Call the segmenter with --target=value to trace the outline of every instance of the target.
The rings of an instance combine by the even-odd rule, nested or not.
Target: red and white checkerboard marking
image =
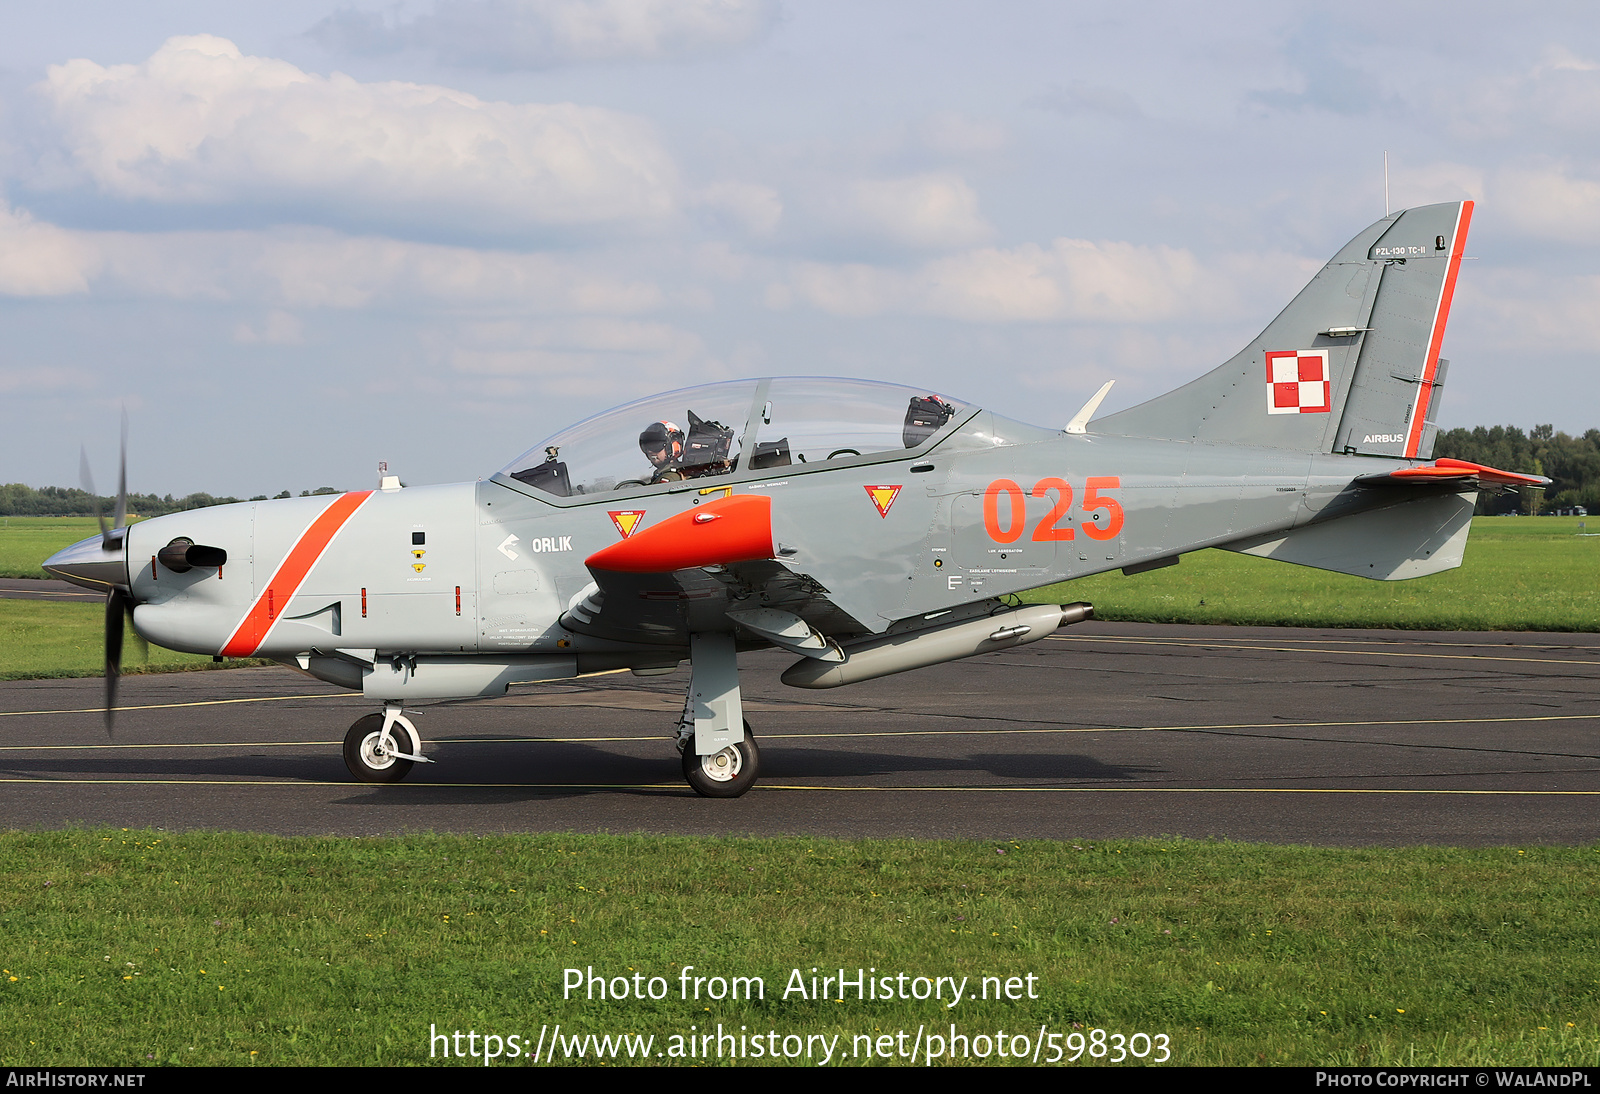
[[[1266,356],[1267,390],[1267,413],[1274,414],[1330,413],[1331,408],[1327,350],[1291,350],[1287,351],[1267,351]]]

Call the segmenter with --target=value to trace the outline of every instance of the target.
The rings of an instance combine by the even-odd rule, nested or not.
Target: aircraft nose
[[[42,564],[47,572],[79,586],[103,593],[116,586],[129,587],[130,579],[121,542],[113,549],[106,550],[102,534],[96,534],[58,552]]]

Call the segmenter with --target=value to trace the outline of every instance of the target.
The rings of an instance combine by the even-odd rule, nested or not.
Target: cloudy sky
[[[1384,213],[1383,154],[1394,208],[1471,197],[1479,202],[1444,353],[1453,361],[1441,424],[1600,427],[1600,23],[1587,3],[1006,3],[755,0],[440,0],[21,4],[4,0],[0,51],[0,482],[75,485],[81,442],[105,483],[113,479],[119,407],[131,417],[130,488],[246,494],[371,484],[380,458],[412,484],[483,477],[554,429],[623,400],[708,380],[767,374],[849,375],[924,385],[1037,424],[1063,424],[1104,379],[1117,378],[1108,411],[1181,384],[1239,350],[1346,240]]]

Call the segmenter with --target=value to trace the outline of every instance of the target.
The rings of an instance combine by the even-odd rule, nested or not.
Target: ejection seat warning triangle
[[[902,487],[898,485],[865,485],[865,489],[881,517],[887,517],[889,511]]]
[[[609,516],[623,539],[629,538],[639,526],[646,512],[642,510],[630,510],[626,511],[608,511]]]

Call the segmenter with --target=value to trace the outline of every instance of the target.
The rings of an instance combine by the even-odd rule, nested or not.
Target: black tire
[[[344,741],[343,754],[347,768],[358,781],[378,784],[399,782],[406,777],[414,766],[414,762],[377,754],[376,746],[382,731],[384,715],[374,713],[357,720],[348,731]],[[402,723],[396,722],[390,730],[398,745],[405,751],[413,755],[420,755],[420,742]]]
[[[698,795],[713,798],[735,798],[743,795],[755,782],[759,774],[760,751],[747,721],[744,741],[710,756],[695,755],[691,744],[683,750],[682,766],[685,779]]]

